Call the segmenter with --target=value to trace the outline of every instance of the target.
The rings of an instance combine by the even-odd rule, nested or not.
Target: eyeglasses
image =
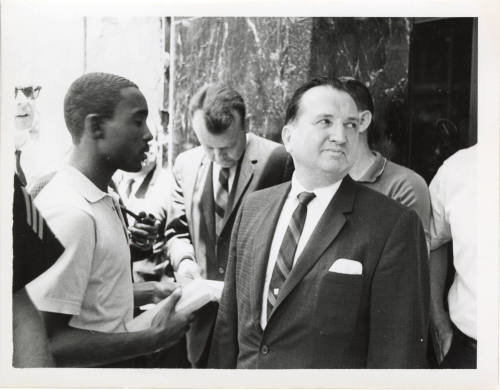
[[[31,86],[28,86],[24,87],[15,87],[15,98],[17,98],[19,92],[21,91],[27,98],[36,99],[38,96],[41,89],[41,86],[35,86],[37,87]]]

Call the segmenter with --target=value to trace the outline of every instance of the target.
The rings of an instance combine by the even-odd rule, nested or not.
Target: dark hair
[[[292,121],[297,117],[301,98],[308,90],[318,86],[329,86],[337,90],[346,92],[354,101],[357,107],[358,111],[362,111],[367,110],[374,114],[374,110],[373,101],[369,90],[364,84],[354,78],[346,77],[334,78],[322,77],[318,77],[307,82],[297,89],[290,100],[286,111],[285,124],[287,124]]]
[[[232,111],[236,111],[239,115],[243,125],[246,114],[245,104],[241,95],[235,90],[227,86],[220,84],[208,84],[199,89],[191,99],[189,106],[189,115],[192,118],[196,110],[203,110],[207,128],[211,133],[218,134],[222,133],[231,125],[234,120]]]
[[[67,92],[64,101],[64,115],[65,121],[74,143],[78,143],[83,133],[84,120],[88,114],[96,114],[103,118],[112,118],[116,107],[122,97],[121,90],[130,87],[138,88],[136,84],[125,78],[112,74],[96,72],[82,75],[72,83]]]

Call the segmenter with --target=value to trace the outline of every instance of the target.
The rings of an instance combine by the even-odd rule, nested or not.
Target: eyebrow
[[[335,118],[335,115],[329,114],[319,114],[314,117],[314,120],[316,120],[320,118]],[[359,121],[359,118],[357,117],[349,117],[345,119],[348,121]]]
[[[146,109],[140,109],[133,111],[132,116],[143,116],[147,117],[148,115],[148,110]]]

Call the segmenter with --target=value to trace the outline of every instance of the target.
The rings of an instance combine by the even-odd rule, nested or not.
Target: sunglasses
[[[37,86],[35,87],[31,86],[28,86],[24,87],[15,87],[15,98],[17,98],[19,92],[22,92],[27,98],[36,99],[38,96],[41,89],[41,86]]]

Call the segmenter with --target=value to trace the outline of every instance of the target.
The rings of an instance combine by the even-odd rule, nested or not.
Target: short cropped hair
[[[82,75],[72,83],[67,92],[64,101],[64,116],[67,127],[75,143],[79,142],[83,133],[84,125],[84,121],[87,115],[92,114],[96,114],[103,118],[108,119],[113,117],[115,108],[122,99],[121,90],[125,88],[133,87],[138,88],[136,84],[123,77],[106,73],[96,72]]]
[[[246,110],[244,101],[241,95],[235,90],[222,84],[208,84],[199,89],[191,99],[189,106],[189,114],[191,118],[197,110],[202,110],[204,115],[208,131],[214,134],[219,134],[224,132],[232,123],[234,119],[231,111],[236,111],[239,115],[243,125],[246,114]]]
[[[296,119],[300,106],[300,101],[302,97],[308,90],[318,86],[329,86],[337,90],[346,92],[354,101],[357,107],[358,111],[363,111],[367,110],[374,114],[374,107],[371,93],[365,85],[356,79],[349,77],[332,78],[324,77],[318,77],[307,82],[297,89],[290,100],[286,111],[285,124],[288,124]]]

